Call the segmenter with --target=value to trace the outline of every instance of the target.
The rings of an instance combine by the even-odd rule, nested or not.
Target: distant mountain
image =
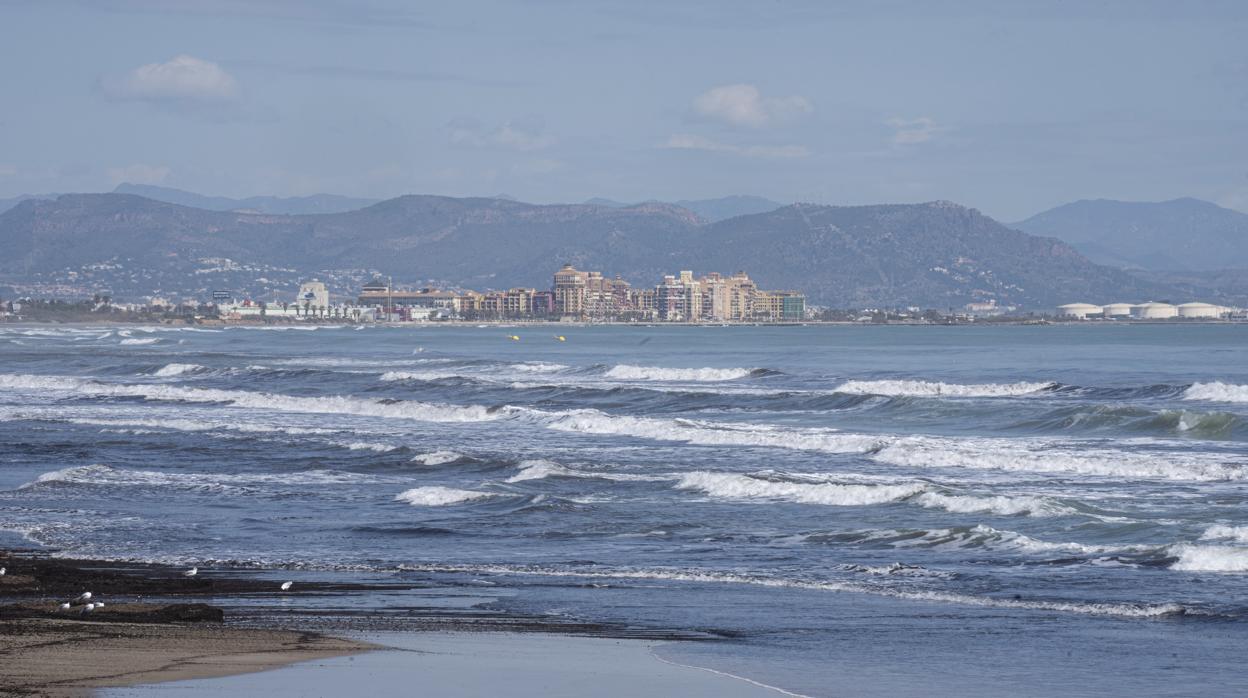
[[[130,194],[168,203],[214,211],[253,211],[262,213],[295,215],[336,213],[356,210],[376,203],[380,200],[348,197],[330,194],[318,194],[301,197],[256,196],[242,199],[208,196],[173,188],[150,185],[124,183],[115,188],[114,193]]]
[[[1187,271],[1234,268],[1248,269],[1248,215],[1193,198],[1183,198],[1162,202],[1128,202],[1108,200],[1082,200],[1046,211],[1014,225],[1019,229],[1032,234],[1055,237],[1068,242],[1094,261],[1119,267],[1169,271]]]
[[[780,208],[783,204],[760,197],[738,195],[714,199],[694,200],[682,200],[671,203],[696,213],[701,219],[710,222],[715,222],[738,216],[767,212]],[[629,206],[629,204],[606,198],[593,198],[586,201],[585,204],[615,208]]]
[[[700,266],[726,270],[745,269],[766,286],[792,287],[806,292],[813,300],[843,307],[892,306],[956,307],[973,300],[995,299],[1001,304],[1046,309],[1071,300],[1113,298],[1149,298],[1164,295],[1168,287],[1092,263],[1063,242],[1014,231],[977,211],[945,201],[924,204],[835,207],[797,204],[766,213],[729,219],[709,226],[699,256]]]
[[[7,211],[23,201],[32,199],[43,200],[55,199],[59,194],[26,194],[11,198],[5,199],[0,199],[0,213]]]
[[[846,207],[795,205],[707,224],[685,208],[656,202],[616,208],[590,205],[535,205],[490,198],[404,196],[355,211],[318,215],[282,215],[208,211],[123,194],[64,195],[53,201],[25,201],[0,217],[0,280],[15,288],[94,285],[124,297],[153,292],[201,294],[207,289],[226,288],[250,294],[289,288],[300,277],[356,279],[376,271],[409,283],[426,280],[472,288],[547,287],[554,269],[566,262],[653,287],[664,273],[746,270],[764,287],[803,290],[813,303],[844,307],[915,305],[941,308],[987,298],[1037,309],[1072,300],[1164,298],[1174,288],[1091,263],[1066,244],[1012,230],[974,210],[948,203]]]
[[[692,211],[705,220],[715,222],[739,216],[769,212],[785,205],[761,197],[736,195],[714,199],[694,200],[679,200],[673,204]]]

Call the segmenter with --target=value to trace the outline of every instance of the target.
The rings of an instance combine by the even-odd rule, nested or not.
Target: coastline
[[[160,692],[167,682],[185,682],[203,692],[225,695],[276,681],[274,692],[285,678],[218,680],[265,672],[294,677],[294,696],[330,681],[346,687],[361,679],[359,668],[373,667],[395,681],[429,680],[449,691],[459,690],[465,668],[473,667],[479,685],[509,690],[509,678],[519,666],[534,696],[553,683],[565,686],[571,696],[614,672],[626,678],[625,667],[662,694],[763,696],[777,689],[664,661],[652,652],[660,642],[723,640],[711,633],[591,623],[572,618],[519,615],[479,608],[491,595],[478,592],[381,581],[300,582],[290,592],[282,591],[268,570],[204,570],[190,579],[177,568],[160,565],[50,557],[46,551],[0,551],[0,565],[8,568],[0,583],[0,695],[88,697],[105,688]],[[80,604],[65,612],[58,605],[88,590],[106,606],[84,614]],[[632,694],[627,683],[608,687],[620,696]],[[581,664],[564,663],[562,656],[578,657]],[[372,658],[357,665],[354,658],[366,654]]]

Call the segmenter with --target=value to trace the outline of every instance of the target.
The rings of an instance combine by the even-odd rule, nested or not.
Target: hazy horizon
[[[105,2],[0,2],[0,38],[17,59],[1,64],[7,109],[0,116],[0,196],[111,190],[121,182],[162,185],[212,196],[301,196],[318,193],[381,199],[409,193],[457,196],[510,196],[533,203],[700,199],[736,195],[843,205],[951,200],[1010,222],[1079,198],[1153,201],[1192,197],[1248,212],[1248,50],[1244,46],[1248,7],[1235,3],[1097,3],[1084,7],[1037,8],[1025,3],[964,2],[935,9],[916,2],[816,4],[562,2],[555,0],[520,6],[486,2],[413,10],[398,2],[171,2],[112,0]]]

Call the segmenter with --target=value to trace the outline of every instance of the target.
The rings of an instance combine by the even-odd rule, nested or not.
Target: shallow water
[[[518,588],[500,606],[670,627],[730,630],[736,642],[671,650],[722,666],[745,666],[766,683],[817,694],[851,670],[893,696],[968,680],[956,667],[980,666],[981,686],[998,688],[1059,670],[1067,692],[1183,687],[1218,692],[1240,678],[1248,601],[1248,325],[1100,325],[1048,327],[562,327],[565,343],[543,328],[198,329],[0,327],[0,543],[39,543],[73,555],[198,564],[390,572],[402,578]],[[898,672],[898,646],[924,671]],[[1179,662],[1179,646],[1201,648],[1200,661]]]

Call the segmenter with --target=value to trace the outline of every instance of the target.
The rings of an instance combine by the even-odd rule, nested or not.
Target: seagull
[[[92,593],[89,591],[83,593],[76,598],[70,603],[73,605],[77,605],[85,603],[89,601],[92,597]]]
[[[4,576],[7,572],[7,567],[0,567],[0,576]]]
[[[286,581],[281,584],[280,589],[283,591],[288,591],[292,587],[293,583],[292,581]]]
[[[85,615],[91,612],[96,608],[96,604],[92,603],[88,603],[90,604],[85,605],[80,612],[81,615]]]
[[[59,605],[58,610],[62,612],[67,611],[71,609],[71,604],[68,602],[64,602]]]
[[[97,609],[102,608],[106,605],[105,604],[104,602],[100,602],[96,601],[98,602],[94,602],[94,607]]]
[[[198,567],[193,567],[189,570],[183,572],[183,576],[188,577],[195,577],[198,573]]]

